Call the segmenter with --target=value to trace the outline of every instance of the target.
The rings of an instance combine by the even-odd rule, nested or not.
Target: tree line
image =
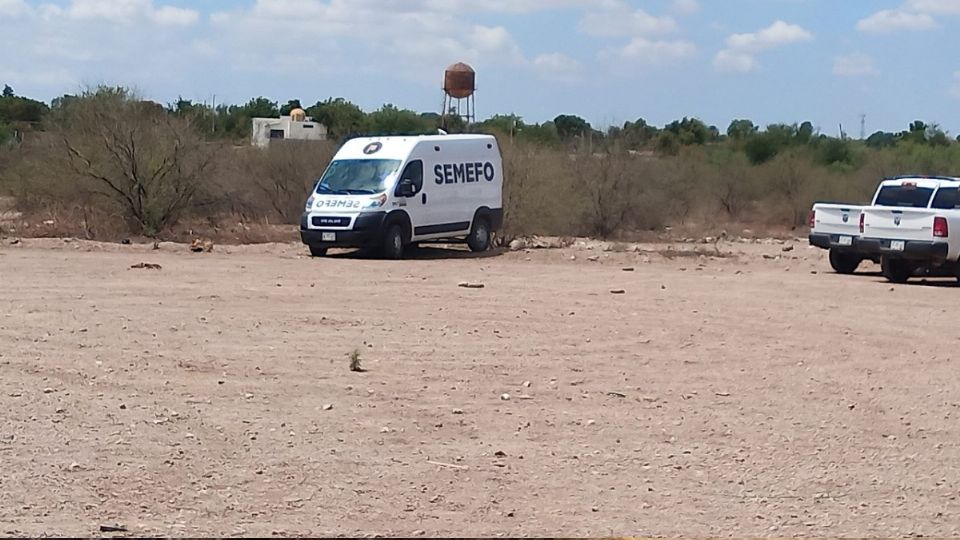
[[[387,104],[369,113],[342,97],[323,100],[305,107],[300,99],[292,99],[283,103],[260,96],[240,105],[221,104],[215,107],[181,98],[167,105],[154,105],[172,115],[190,120],[207,138],[238,141],[251,137],[251,118],[287,116],[294,108],[302,108],[311,118],[327,126],[329,139],[337,143],[354,136],[434,133],[441,127],[452,133],[470,131],[499,133],[518,141],[556,147],[575,144],[600,152],[613,148],[630,151],[652,151],[660,155],[677,155],[684,146],[724,145],[744,153],[751,163],[758,165],[769,161],[782,152],[797,147],[813,147],[815,160],[824,164],[855,165],[857,146],[874,149],[889,148],[905,141],[934,146],[948,146],[960,141],[960,137],[953,139],[937,125],[918,120],[899,132],[877,131],[863,141],[853,141],[844,136],[832,137],[819,133],[810,121],[791,124],[777,123],[762,128],[749,119],[734,119],[724,131],[697,118],[685,117],[660,127],[653,126],[642,118],[600,130],[579,116],[564,114],[544,123],[529,123],[517,114],[496,114],[469,127],[458,117],[444,117],[436,113],[422,113]],[[0,143],[8,141],[23,130],[42,129],[42,121],[51,112],[78,98],[72,94],[53,99],[49,106],[40,101],[17,95],[10,86],[5,85],[0,100]]]
[[[725,131],[688,116],[658,128],[641,119],[600,130],[576,115],[560,115],[548,122],[528,123],[518,115],[500,114],[468,127],[457,119],[385,105],[369,113],[343,98],[330,98],[305,107],[296,98],[282,104],[259,96],[242,105],[209,106],[181,99],[166,105],[149,101],[122,87],[101,86],[54,99],[48,104],[19,95],[7,85],[0,96],[0,197],[13,197],[25,223],[52,222],[66,228],[44,233],[101,238],[122,234],[169,235],[181,224],[214,223],[298,223],[307,191],[326,167],[340,142],[353,136],[434,133],[441,127],[450,132],[474,131],[495,134],[501,142],[505,163],[506,234],[588,235],[613,238],[635,233],[696,224],[718,225],[745,223],[756,229],[800,225],[814,200],[866,201],[879,178],[896,174],[948,174],[960,167],[960,145],[936,125],[916,121],[897,133],[878,132],[863,141],[821,134],[811,122],[759,126],[747,119],[733,120]],[[284,116],[297,107],[328,127],[328,142],[277,141],[265,150],[249,144],[251,118]]]

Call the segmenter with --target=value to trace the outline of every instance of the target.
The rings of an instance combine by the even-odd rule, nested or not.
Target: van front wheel
[[[327,252],[327,248],[313,246],[309,246],[309,250],[312,257],[322,257],[326,256]]]
[[[491,241],[490,227],[488,221],[484,218],[478,218],[474,224],[473,228],[467,239],[467,243],[472,252],[482,252],[489,249]]]
[[[403,230],[400,224],[393,224],[387,229],[382,248],[383,258],[397,260],[402,259],[404,250]]]

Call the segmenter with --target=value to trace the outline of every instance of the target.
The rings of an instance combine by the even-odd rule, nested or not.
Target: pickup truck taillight
[[[808,221],[809,226],[811,229],[815,228],[815,224],[816,212],[815,210],[811,210],[809,214]]]
[[[939,238],[947,238],[949,235],[949,229],[947,220],[943,217],[935,217],[934,221],[933,230],[933,236]]]
[[[862,235],[865,231],[865,214],[861,213],[859,219],[859,230]]]

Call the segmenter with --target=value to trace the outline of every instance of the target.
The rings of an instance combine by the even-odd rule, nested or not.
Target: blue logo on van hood
[[[367,155],[371,155],[376,153],[382,149],[382,144],[378,142],[374,142],[369,144],[363,149],[363,153]]]

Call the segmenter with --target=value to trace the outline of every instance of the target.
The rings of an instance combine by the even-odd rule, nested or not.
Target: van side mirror
[[[399,192],[400,196],[405,197],[411,197],[415,195],[416,190],[412,180],[408,179],[404,179],[398,184]]]

